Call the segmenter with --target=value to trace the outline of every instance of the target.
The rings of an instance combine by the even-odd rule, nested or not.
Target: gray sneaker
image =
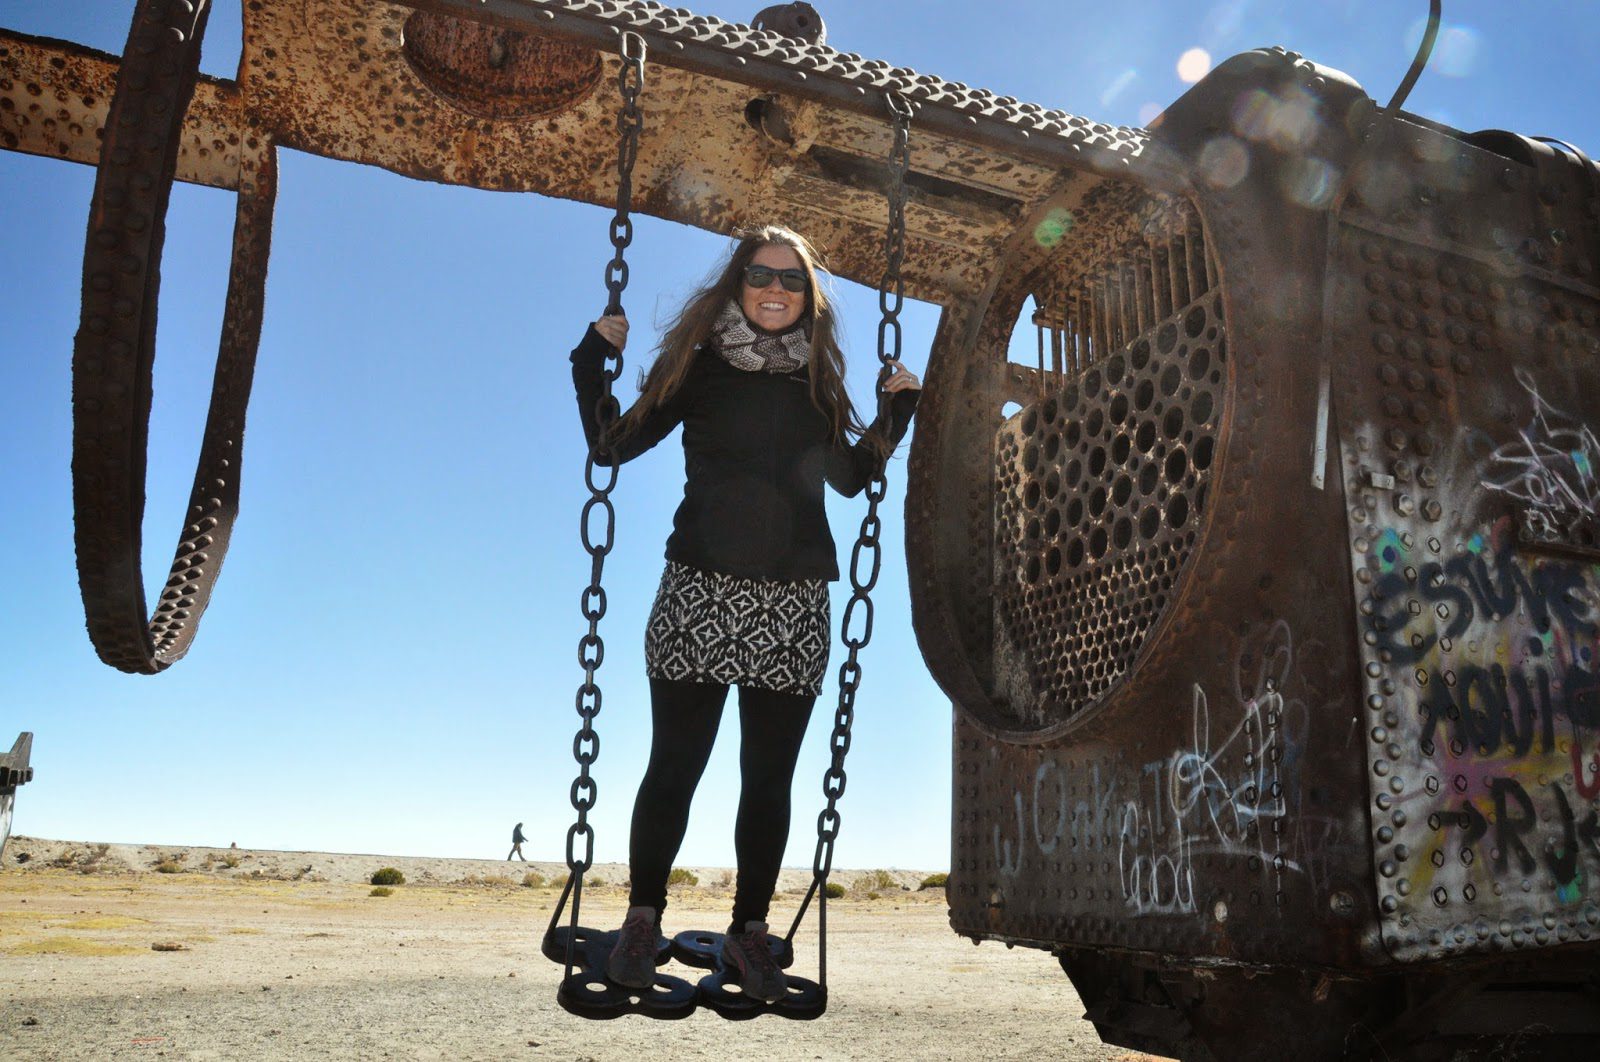
[[[618,935],[618,939],[607,961],[607,976],[612,982],[626,987],[644,990],[654,986],[658,945],[657,912],[651,907],[637,906],[629,909]]]
[[[729,969],[737,974],[743,994],[757,1000],[770,1003],[784,998],[787,993],[787,978],[772,954],[767,933],[768,926],[765,922],[746,922],[745,932],[726,934],[721,957]]]

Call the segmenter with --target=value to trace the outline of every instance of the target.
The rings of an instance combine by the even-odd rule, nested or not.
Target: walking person
[[[654,984],[657,943],[670,872],[685,832],[693,795],[712,748],[730,684],[739,686],[741,783],[735,824],[736,894],[722,954],[749,997],[771,1002],[786,995],[786,978],[769,951],[767,917],[790,827],[790,793],[794,768],[815,698],[821,690],[831,639],[827,584],[840,574],[824,506],[824,483],[848,497],[861,493],[910,426],[921,382],[896,361],[883,386],[891,395],[886,414],[864,427],[847,395],[834,311],[818,281],[817,256],[805,238],[782,226],[765,225],[741,233],[727,261],[680,309],[667,328],[634,406],[619,417],[615,407],[597,413],[608,346],[623,350],[630,326],[621,314],[594,321],[571,357],[580,415],[590,446],[604,435],[615,463],[642,455],[681,424],[687,482],[665,547],[666,565],[646,628],[646,668],[651,695],[652,749],[633,809],[630,839],[630,906],[606,970],[613,983],[642,990]]]
[[[505,860],[510,861],[513,856],[525,862],[527,861],[522,852],[521,846],[527,840],[522,829],[524,823],[518,822],[513,829],[512,838],[512,847]]]

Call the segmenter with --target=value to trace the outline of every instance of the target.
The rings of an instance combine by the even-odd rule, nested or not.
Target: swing
[[[581,541],[592,562],[590,584],[581,595],[581,611],[590,626],[579,642],[578,659],[585,672],[575,700],[581,724],[572,744],[579,771],[569,791],[576,817],[566,836],[567,881],[543,938],[542,954],[565,968],[556,999],[564,1009],[581,1017],[604,1020],[634,1013],[666,1020],[685,1018],[702,1005],[728,1020],[745,1020],[767,1014],[802,1020],[818,1018],[827,1007],[826,888],[841,820],[837,805],[846,788],[845,757],[850,747],[855,701],[863,671],[857,657],[872,635],[873,605],[870,596],[880,574],[882,522],[877,512],[888,485],[881,466],[864,489],[869,504],[852,551],[849,571],[852,593],[839,626],[848,657],[839,669],[839,699],[830,741],[831,761],[822,781],[826,804],[819,817],[812,881],[785,937],[770,941],[774,958],[782,969],[793,964],[793,939],[814,898],[817,902],[818,980],[790,976],[785,998],[765,1004],[728,988],[738,977],[722,961],[723,933],[690,930],[678,934],[670,941],[658,936],[656,966],[675,958],[688,966],[712,971],[695,983],[659,972],[651,989],[640,991],[609,983],[603,971],[620,931],[602,932],[579,924],[583,879],[594,860],[594,830],[586,818],[596,803],[597,787],[589,772],[599,753],[599,737],[593,725],[603,698],[595,676],[605,657],[598,624],[607,609],[602,577],[604,562],[614,543],[615,511],[609,496],[616,483],[617,465],[612,463],[603,482],[596,482],[597,459],[607,457],[608,445],[602,432],[585,461],[585,481],[591,493],[580,516]],[[898,317],[905,299],[900,272],[905,250],[905,179],[909,164],[910,104],[891,93],[886,98],[893,122],[884,273],[879,288],[878,356],[883,369],[876,388],[879,415],[886,413],[889,396],[882,386],[892,362],[901,358],[902,334]],[[631,241],[631,172],[643,123],[637,101],[644,82],[645,41],[629,31],[621,39],[620,95],[617,211],[609,226],[614,255],[606,267],[607,314],[619,313],[628,277],[625,250]],[[611,389],[622,368],[621,352],[607,354],[600,405],[601,419],[618,408]],[[591,527],[596,512],[603,514],[604,535],[597,543]],[[560,922],[570,900],[571,912],[566,926]]]

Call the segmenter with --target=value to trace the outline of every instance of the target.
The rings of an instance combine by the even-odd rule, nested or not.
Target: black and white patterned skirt
[[[649,677],[705,683],[747,684],[780,692],[817,696],[820,692],[830,650],[831,632],[828,588],[825,580],[759,580],[712,572],[668,561],[646,629],[646,670]]]

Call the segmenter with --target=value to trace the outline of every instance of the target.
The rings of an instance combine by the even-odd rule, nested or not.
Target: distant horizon
[[[321,855],[358,858],[489,862],[516,865],[546,865],[567,868],[563,855],[557,854],[554,858],[530,857],[525,860],[466,855],[446,855],[397,852],[368,852],[297,848],[273,848],[240,844],[235,848],[230,846],[164,841],[135,842],[103,839],[83,840],[45,837],[13,833],[6,847],[6,856],[15,865],[13,847],[17,842],[73,846],[94,846],[103,844],[123,848],[159,850],[170,849],[286,855]],[[830,876],[869,873],[875,870],[922,874],[949,873],[947,866],[903,866],[893,863],[864,865],[856,867],[837,865],[830,871]],[[735,865],[680,861],[674,867],[691,870],[736,870]],[[611,868],[627,868],[626,860],[616,861],[596,861],[588,873]],[[784,864],[780,866],[781,871],[802,873],[809,876],[814,872],[811,864]]]

